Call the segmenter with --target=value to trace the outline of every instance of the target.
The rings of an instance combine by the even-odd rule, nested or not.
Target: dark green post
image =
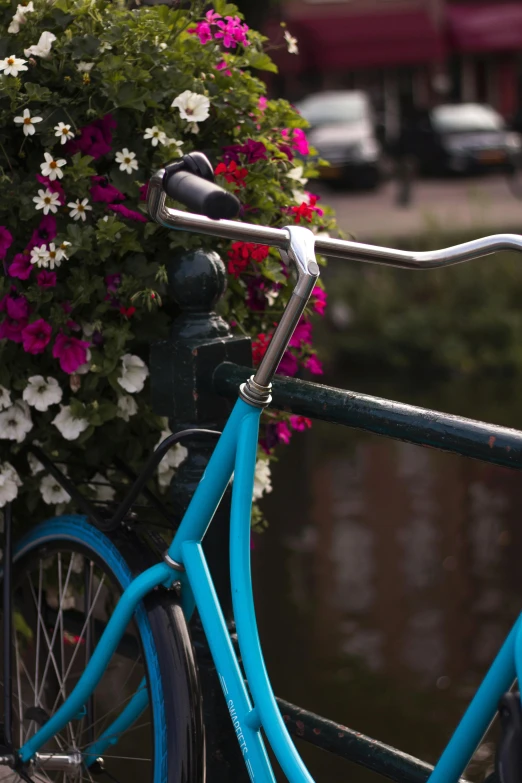
[[[178,255],[167,265],[169,294],[179,305],[181,312],[173,323],[169,339],[153,345],[151,352],[151,378],[153,407],[157,414],[168,417],[172,433],[188,428],[222,429],[230,409],[230,403],[204,387],[202,383],[223,360],[251,366],[251,339],[232,337],[228,324],[212,310],[226,289],[226,274],[223,262],[216,253],[199,250]],[[200,672],[203,694],[208,783],[246,783],[248,777],[202,628],[197,616],[191,626]],[[227,491],[204,541],[204,549],[229,628],[233,632],[229,568],[228,534],[229,526],[230,496]],[[215,438],[199,436],[183,442],[190,452],[176,473],[172,485],[172,497],[176,512],[181,517],[202,475],[215,444]]]

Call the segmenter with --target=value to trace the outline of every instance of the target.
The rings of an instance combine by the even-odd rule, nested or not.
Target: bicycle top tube
[[[513,250],[522,252],[522,236],[515,234],[496,234],[440,250],[419,252],[401,250],[327,237],[315,237],[315,251],[327,256],[347,260],[410,269],[427,269],[447,266],[472,260],[500,251]],[[160,170],[151,178],[148,200],[148,207],[151,218],[165,227],[237,241],[246,241],[273,246],[285,251],[290,248],[290,235],[288,230],[229,220],[214,220],[201,215],[170,208],[165,205],[165,194],[162,188],[164,170]]]

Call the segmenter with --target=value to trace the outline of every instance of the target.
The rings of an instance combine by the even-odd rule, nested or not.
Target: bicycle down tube
[[[26,762],[79,712],[98,683],[139,601],[154,587],[180,581],[183,608],[188,619],[197,605],[219,675],[233,724],[250,777],[256,781],[275,781],[261,734],[262,728],[288,780],[292,783],[313,783],[284,725],[272,691],[261,650],[255,617],[250,570],[250,516],[260,414],[270,400],[270,382],[319,275],[313,248],[329,256],[413,269],[421,269],[458,263],[505,249],[522,250],[522,237],[507,234],[490,237],[432,253],[410,253],[328,238],[316,239],[310,231],[296,226],[278,229],[208,218],[167,208],[162,186],[163,172],[158,172],[149,183],[148,207],[152,219],[167,227],[220,237],[261,243],[279,247],[283,259],[292,261],[297,270],[297,285],[263,360],[254,376],[241,387],[239,397],[163,562],[139,575],[123,594],[81,678],[63,705],[18,752],[22,762]],[[522,673],[522,622],[518,620],[431,776],[430,783],[456,783],[496,711],[496,703],[514,679],[516,667]],[[248,683],[248,689],[232,645],[202,549],[202,539],[233,475],[230,553],[233,602],[239,644]],[[144,698],[140,694],[128,716],[122,713],[106,731],[108,737],[122,730],[126,721],[134,720]]]

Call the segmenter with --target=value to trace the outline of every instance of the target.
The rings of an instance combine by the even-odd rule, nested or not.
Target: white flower
[[[163,142],[165,146],[170,147],[176,147],[170,154],[176,153],[180,157],[183,155],[182,150],[183,142],[172,138],[166,138],[164,142]]]
[[[22,401],[18,401],[5,410],[0,415],[0,439],[13,440],[19,443],[23,441],[28,432],[32,429],[33,425],[27,403]]]
[[[303,165],[294,166],[286,176],[291,179],[297,182],[304,187],[309,179],[303,177],[304,169]]]
[[[46,245],[42,244],[41,246],[32,248],[30,255],[30,264],[36,265],[40,268],[49,266],[49,254]]]
[[[15,499],[18,493],[18,487],[22,485],[22,482],[17,472],[9,462],[5,462],[0,464],[0,507],[4,507],[9,502]]]
[[[42,497],[45,503],[50,505],[68,502],[71,498],[64,488],[58,482],[52,475],[46,475],[41,481],[39,486]]]
[[[18,58],[14,55],[9,56],[0,61],[0,71],[3,71],[4,75],[10,75],[16,77],[20,71],[24,71],[28,70],[27,66],[24,64],[28,61]]]
[[[63,437],[67,440],[75,440],[82,432],[88,428],[89,423],[87,419],[75,417],[72,412],[71,406],[63,406],[62,404],[60,412],[52,421]]]
[[[179,109],[181,118],[190,122],[201,122],[207,119],[209,115],[210,101],[206,96],[186,90],[175,98],[170,107],[175,107]]]
[[[127,395],[121,395],[118,399],[117,408],[118,406],[117,416],[127,422],[129,421],[130,417],[134,416],[138,411],[138,406],[135,400],[131,396]]]
[[[88,198],[84,198],[81,202],[78,198],[75,202],[71,202],[66,205],[71,209],[69,214],[74,220],[78,220],[81,218],[84,222],[86,219],[86,210],[92,210],[92,206],[90,206],[88,202]]]
[[[49,377],[46,380],[42,375],[31,376],[28,380],[28,384],[23,392],[23,399],[30,405],[40,412],[44,412],[48,410],[49,406],[61,402],[63,394],[62,390],[55,378]]]
[[[297,44],[297,39],[293,36],[287,31],[284,32],[284,37],[287,44],[287,49],[290,54],[298,54],[299,50]]]
[[[151,139],[152,146],[157,147],[158,143],[165,144],[167,140],[165,132],[161,130],[155,125],[145,129],[144,140]]]
[[[56,137],[60,137],[61,143],[63,145],[70,139],[76,135],[71,130],[71,126],[60,121],[54,128]]]
[[[52,43],[56,40],[56,36],[52,33],[48,31],[43,31],[37,44],[32,46],[24,50],[24,54],[28,56],[32,55],[44,58],[48,57],[51,51]]]
[[[62,258],[68,261],[68,257],[66,253],[66,248],[72,244],[64,239],[58,248],[62,251]]]
[[[93,67],[94,66],[94,62],[90,62],[80,61],[77,65],[77,70],[80,72],[84,72],[89,73]]]
[[[55,160],[51,154],[44,152],[45,162],[40,165],[42,175],[48,177],[52,181],[56,179],[60,179],[64,176],[60,168],[67,164],[65,159],[61,159]]]
[[[93,484],[88,485],[90,489],[94,492],[97,500],[106,502],[114,499],[116,492],[110,484],[105,476],[98,472],[93,476],[92,480]]]
[[[187,127],[187,131],[192,133],[194,134],[198,134],[199,132],[199,126],[197,122],[191,122]]]
[[[172,469],[168,468],[162,471],[158,467],[158,484],[161,490],[164,491],[171,485],[172,478],[173,478],[176,472]],[[160,466],[164,463],[161,461]]]
[[[120,386],[126,391],[130,393],[140,392],[144,386],[145,380],[150,373],[146,365],[140,357],[129,354],[122,355],[122,370],[121,377],[117,379]]]
[[[255,474],[254,478],[253,499],[256,500],[260,499],[263,495],[271,492],[273,488],[271,482],[271,473],[268,461],[264,459],[259,459],[256,463]]]
[[[120,165],[120,171],[124,171],[128,174],[131,174],[133,170],[138,170],[138,163],[136,159],[136,155],[134,152],[130,152],[127,148],[123,148],[123,151],[117,152],[115,156],[116,160]]]
[[[188,454],[188,449],[178,442],[168,450],[161,461],[158,468],[158,472],[165,472],[170,469],[177,469],[181,463],[185,460]],[[164,440],[172,434],[169,428],[162,432],[159,440],[155,447],[156,450]]]
[[[44,467],[40,461],[30,452],[27,454],[27,458],[31,472],[33,476],[44,470]]]
[[[56,267],[60,267],[62,258],[65,258],[65,254],[61,247],[56,248],[54,243],[50,243],[48,248],[47,255],[47,260],[49,268],[52,270]]]
[[[19,4],[15,13],[8,28],[8,33],[13,33],[15,34],[19,32],[20,26],[26,23],[27,19],[26,17],[28,13],[34,12],[34,8],[32,0],[26,5]]]
[[[35,134],[34,122],[35,123],[41,122],[43,118],[41,117],[31,117],[30,109],[25,108],[22,115],[14,118],[14,122],[17,124],[22,124],[23,128],[23,132],[26,136]]]
[[[99,47],[99,51],[102,53],[106,51],[109,51],[113,49],[112,45],[107,42],[102,42]]]
[[[45,216],[50,212],[56,213],[60,204],[60,197],[58,193],[52,192],[46,188],[45,190],[41,189],[38,190],[38,196],[32,198],[37,210],[42,209]]]
[[[4,387],[0,385],[0,410],[9,407],[11,403],[10,391]]]
[[[61,610],[65,611],[76,608],[76,600],[73,585],[69,582],[66,589],[65,589],[60,596],[56,585],[51,586],[46,588],[45,593],[45,598],[46,602],[52,609],[57,610],[61,608]],[[57,515],[63,512],[59,503],[55,510]],[[66,638],[67,631],[64,631],[64,638]]]

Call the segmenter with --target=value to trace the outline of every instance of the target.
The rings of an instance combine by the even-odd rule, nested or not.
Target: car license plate
[[[479,161],[486,163],[497,163],[505,161],[506,155],[504,151],[500,150],[486,150],[479,153]]]
[[[342,177],[342,167],[338,166],[321,166],[319,170],[320,172],[320,176],[325,179],[338,179]]]

